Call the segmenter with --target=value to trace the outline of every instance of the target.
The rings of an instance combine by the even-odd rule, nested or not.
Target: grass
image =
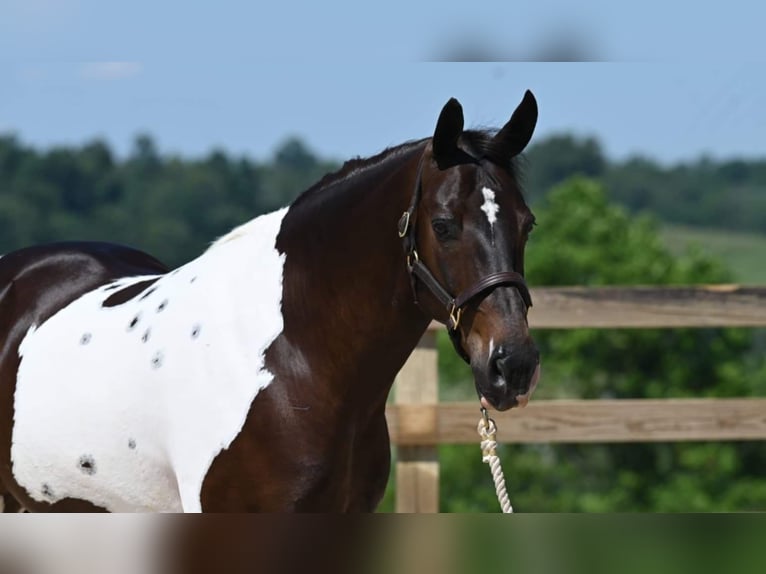
[[[737,232],[725,230],[686,226],[671,224],[665,224],[661,230],[661,236],[673,253],[683,253],[689,245],[696,244],[704,251],[723,261],[733,272],[736,281],[747,284],[766,284],[766,234],[762,234],[750,232]]]

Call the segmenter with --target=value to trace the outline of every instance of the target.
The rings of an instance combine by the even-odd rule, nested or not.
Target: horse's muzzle
[[[509,353],[502,347],[495,349],[488,363],[488,372],[485,377],[477,377],[477,390],[480,396],[480,400],[484,408],[492,407],[500,411],[506,410],[516,406],[523,408],[527,405],[539,381],[540,375],[540,366],[539,353],[533,344]]]

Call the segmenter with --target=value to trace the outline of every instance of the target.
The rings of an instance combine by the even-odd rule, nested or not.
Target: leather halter
[[[532,306],[531,296],[524,278],[521,274],[515,271],[498,272],[485,276],[456,296],[452,296],[439,282],[419,258],[416,243],[416,212],[422,193],[422,173],[424,160],[422,156],[417,171],[415,190],[409,208],[403,214],[398,223],[398,233],[403,242],[411,284],[416,304],[418,304],[416,279],[420,280],[441,303],[447,310],[449,318],[446,324],[452,342],[457,352],[466,362],[470,363],[470,358],[463,348],[460,338],[459,326],[463,310],[467,304],[480,295],[501,285],[511,285],[518,290],[527,308]]]

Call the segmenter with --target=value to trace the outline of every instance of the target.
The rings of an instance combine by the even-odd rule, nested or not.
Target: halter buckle
[[[412,270],[411,269],[415,266],[414,265],[419,262],[419,257],[417,251],[413,249],[408,255],[407,253],[407,260],[406,258],[408,269]]]
[[[450,311],[449,309],[449,318],[452,324],[451,329],[453,330],[457,330],[459,326],[462,315],[463,309],[462,307],[458,307],[453,301]]]
[[[400,238],[404,238],[409,228],[410,220],[411,215],[409,211],[405,211],[401,217],[398,223],[398,234]]]

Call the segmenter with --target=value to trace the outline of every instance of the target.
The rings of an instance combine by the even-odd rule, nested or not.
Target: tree
[[[288,204],[326,173],[335,169],[338,165],[333,162],[321,161],[299,138],[291,137],[278,146],[274,154],[274,161],[269,165],[263,165],[259,171],[261,190],[259,201],[259,208],[264,211],[270,211]]]
[[[527,188],[532,193],[531,197],[534,201],[553,186],[575,175],[579,175],[593,178],[600,177],[607,167],[607,163],[598,140],[592,137],[584,138],[578,138],[569,134],[561,134],[548,137],[532,145],[526,153],[527,165]]]

